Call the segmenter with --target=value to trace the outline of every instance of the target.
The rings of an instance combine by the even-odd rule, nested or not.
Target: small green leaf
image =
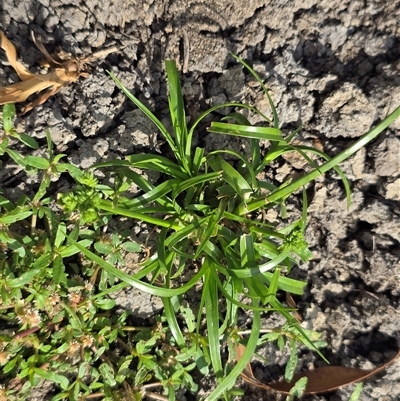
[[[30,206],[26,206],[28,207],[18,207],[16,208],[12,211],[7,213],[0,217],[0,224],[5,225],[7,225],[23,220],[28,217],[32,215],[32,211],[30,210]]]
[[[278,345],[279,350],[282,351],[285,345],[285,341],[283,336],[281,335],[279,335],[277,343]]]
[[[69,245],[71,246],[61,247],[59,251],[61,256],[64,258],[66,258],[74,255],[80,252],[80,250],[73,245]],[[79,244],[87,248],[92,244],[92,241],[88,239],[80,241],[79,240]]]
[[[3,105],[3,111],[2,115],[4,131],[8,134],[13,128],[13,121],[15,114],[15,104],[10,103]]]
[[[284,376],[286,381],[289,382],[292,380],[294,373],[298,363],[298,357],[296,343],[293,339],[289,343],[289,345],[291,349],[291,353],[285,369],[285,374]]]
[[[29,155],[25,157],[25,161],[28,165],[38,169],[45,170],[47,170],[50,166],[50,164],[48,160],[42,157],[36,156],[31,156]]]
[[[363,387],[363,383],[361,382],[357,384],[349,399],[349,401],[358,401],[362,391]]]
[[[94,301],[94,304],[101,309],[106,310],[112,309],[115,305],[116,304],[115,300],[111,299],[100,299]]]
[[[188,327],[188,331],[191,332],[193,332],[196,327],[196,319],[191,308],[189,307],[187,307],[182,304],[180,307],[181,312],[183,316]]]
[[[17,356],[16,357],[12,359],[6,364],[2,370],[4,374],[6,374],[13,370],[13,369],[16,365],[18,361],[19,363],[20,358],[21,357]]]
[[[96,242],[94,245],[95,250],[100,253],[106,255],[108,255],[112,253],[114,248],[113,245],[107,243],[101,242]]]
[[[39,348],[43,353],[47,353],[52,349],[52,345],[49,344],[45,345],[44,344],[40,344],[40,348]]]
[[[272,333],[268,333],[262,336],[259,341],[259,345],[263,344],[266,341],[276,341],[281,335],[280,333],[276,332],[270,332]]]
[[[44,370],[39,368],[34,368],[34,372],[41,378],[53,381],[58,384],[59,384],[62,389],[65,390],[69,387],[70,383],[68,379],[65,376],[57,374],[53,372]]]
[[[122,383],[129,374],[130,370],[130,366],[133,358],[133,356],[131,355],[127,357],[127,358],[119,367],[118,372],[116,376],[116,380],[118,383]]]
[[[99,368],[99,370],[103,377],[105,383],[112,387],[116,385],[115,376],[113,371],[109,364],[105,363],[102,363]]]
[[[26,165],[26,161],[25,163],[24,157],[14,150],[8,148],[7,150],[6,148],[6,153],[19,165],[23,167],[27,166]]]
[[[11,288],[19,288],[32,281],[34,276],[41,270],[39,269],[34,269],[27,272],[23,273],[20,277],[7,281],[7,285]]]
[[[50,264],[52,259],[52,256],[50,252],[47,252],[39,257],[32,265],[33,268],[37,268],[42,269],[40,268],[45,268],[49,267]]]
[[[61,345],[61,346],[56,349],[56,353],[59,354],[63,354],[68,350],[69,346],[69,345],[66,341],[65,343]]]
[[[118,329],[113,329],[115,330],[112,330],[108,338],[109,343],[111,343],[115,341],[118,336]]]
[[[20,133],[19,136],[19,140],[20,138],[21,142],[33,149],[35,149],[35,150],[39,148],[39,145],[37,141],[33,138],[24,133]]]
[[[9,249],[12,250],[18,254],[18,256],[22,258],[26,256],[26,251],[25,246],[16,240],[12,239],[10,239],[7,243]],[[4,242],[6,242],[5,240]]]
[[[95,361],[102,355],[103,355],[106,350],[107,350],[106,347],[103,346],[99,348],[95,353],[93,357],[93,361]]]
[[[65,267],[63,261],[63,259],[61,255],[57,255],[54,260],[53,263],[53,279],[55,284],[57,285],[61,283],[65,283],[67,282],[67,278],[65,274]]]
[[[90,370],[90,365],[86,362],[81,362],[81,363],[78,370],[78,378],[83,378]]]
[[[65,238],[66,232],[66,227],[65,223],[60,223],[57,228],[56,237],[54,241],[54,244],[55,248],[59,248],[63,242]]]
[[[300,398],[303,394],[306,388],[308,379],[307,377],[302,377],[304,378],[299,379],[291,389],[289,395],[286,400],[287,401],[293,401],[297,398]]]
[[[135,242],[131,241],[130,242],[126,242],[121,245],[123,249],[124,249],[129,252],[136,253],[140,252],[141,250],[141,248],[139,244]]]

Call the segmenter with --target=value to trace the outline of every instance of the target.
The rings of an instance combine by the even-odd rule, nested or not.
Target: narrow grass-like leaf
[[[62,247],[59,250],[59,254],[60,254],[62,258],[67,258],[72,256],[81,251],[73,245],[68,245],[70,246]],[[86,239],[84,240],[78,241],[79,244],[86,248],[88,248],[93,242],[92,240]]]
[[[228,390],[232,388],[235,384],[237,379],[249,363],[255,352],[256,347],[259,336],[261,324],[260,312],[254,308],[254,312],[251,331],[246,347],[246,348],[243,354],[235,366],[229,374],[221,381],[217,387],[206,399],[208,401],[216,401]],[[257,307],[256,301],[253,301],[253,305]]]
[[[217,134],[223,134],[233,136],[237,136],[250,139],[266,140],[275,141],[284,141],[284,138],[282,137],[282,133],[279,129],[270,127],[263,127],[243,125],[226,123],[222,122],[212,122],[210,127],[208,130],[209,132]]]
[[[171,249],[173,247],[183,239],[189,237],[193,237],[196,232],[196,230],[201,229],[206,223],[209,220],[210,216],[205,217],[200,219],[195,218],[192,223],[185,226],[185,227],[181,228],[167,238],[165,245]]]
[[[158,199],[163,197],[167,194],[172,191],[181,180],[176,179],[172,179],[165,181],[156,187],[133,199],[129,200],[125,205],[131,207],[143,206]]]
[[[175,155],[180,161],[185,170],[190,173],[192,168],[191,161],[191,144],[188,135],[187,125],[183,100],[179,78],[179,74],[174,60],[166,60],[165,63],[168,79],[169,95],[169,108],[175,134],[175,143],[178,151]]]
[[[177,343],[180,348],[184,348],[185,346],[185,340],[176,318],[175,310],[174,309],[171,302],[171,298],[167,298],[163,297],[162,299],[164,307],[164,312],[167,319],[168,325],[171,332]]]
[[[123,167],[120,169],[115,170],[127,179],[130,180],[140,188],[145,193],[142,198],[140,196],[131,200],[125,199],[123,201],[119,200],[121,204],[129,208],[134,207],[133,205],[137,206],[136,199],[145,199],[147,193],[151,191],[156,188],[156,187],[149,182],[142,176],[136,172],[131,170]],[[171,213],[170,209],[173,208],[177,213],[181,213],[182,211],[178,204],[174,202],[165,195],[161,196],[154,199],[158,204],[165,208],[165,212]],[[171,180],[172,187],[175,182],[180,182],[182,179],[175,179]],[[161,185],[161,189],[164,190],[163,183],[159,185]],[[152,198],[155,193],[152,193]]]
[[[243,303],[234,298],[230,293],[226,291],[225,287],[219,278],[217,273],[212,270],[211,271],[212,273],[219,289],[223,296],[231,303],[235,305],[235,307],[239,307],[244,309],[247,310],[251,310],[251,311],[255,310],[263,312],[272,311],[276,311],[276,309],[275,308],[267,307],[260,307]],[[232,277],[228,280],[238,282],[239,280],[239,279],[235,278],[236,277]],[[215,260],[213,261],[213,266],[217,268]],[[240,279],[241,284],[242,282],[243,284],[243,279]],[[243,285],[241,285],[240,288],[243,288]]]
[[[210,216],[207,226],[202,237],[198,239],[200,243],[197,248],[195,254],[195,258],[199,257],[203,251],[204,248],[209,241],[211,237],[217,233],[217,227],[224,214],[225,202],[220,202],[219,206],[215,214]]]
[[[283,291],[298,295],[302,295],[304,292],[304,288],[307,284],[306,282],[282,276],[280,276],[279,279],[278,284],[278,288]],[[265,272],[264,274],[263,272],[263,276],[267,281],[270,285],[271,284],[274,278],[274,274],[270,272]]]
[[[354,143],[327,162],[319,166],[318,170],[314,170],[299,179],[267,196],[266,203],[273,202],[289,195],[301,187],[314,180],[319,176],[335,167],[340,163],[348,158],[376,137],[400,116],[400,105],[387,117],[380,123],[365,134]]]
[[[285,259],[290,255],[290,251],[284,250],[272,260],[268,262],[252,268],[246,269],[235,269],[229,270],[230,274],[235,276],[239,278],[246,278],[259,275],[259,274],[267,272],[272,269],[278,265]]]
[[[219,317],[218,294],[218,288],[213,276],[208,269],[205,277],[203,291],[204,299],[204,303],[206,311],[206,317],[210,355],[213,369],[218,381],[222,380],[223,371],[221,357],[219,337]],[[204,264],[210,264],[210,269],[212,269],[212,261],[211,264],[209,258],[206,258]]]
[[[173,139],[168,131],[157,117],[137,98],[121,83],[115,75],[110,72],[108,72],[112,79],[116,82],[119,87],[130,100],[150,119],[157,127],[169,145],[171,149],[176,155],[177,149]]]
[[[159,155],[141,154],[135,154],[126,157],[133,167],[148,169],[158,171],[173,177],[183,179],[189,178],[188,174],[183,168],[179,166],[175,163],[164,157]]]
[[[171,195],[172,199],[174,200],[179,194],[183,192],[189,188],[194,187],[200,184],[207,182],[211,182],[216,179],[220,177],[222,174],[221,172],[211,172],[213,173],[202,174],[188,179],[183,181],[178,184],[174,185],[173,191]]]
[[[256,268],[257,264],[256,262],[256,258],[254,250],[253,235],[249,235],[245,234],[240,237],[240,258],[241,268],[243,269],[247,269]]]
[[[157,269],[153,273],[153,281],[155,281],[157,277],[160,272],[164,275],[166,275],[167,287],[169,287],[169,281],[171,266],[173,262],[173,257],[168,257],[167,259],[166,252],[166,247],[165,242],[167,235],[168,229],[163,227],[160,231],[157,241]]]
[[[221,119],[221,121],[226,121],[232,119],[236,121],[236,123],[245,126],[249,126],[251,125],[249,121],[243,114],[237,112],[234,112],[230,113]]]
[[[247,104],[241,103],[229,102],[231,103],[226,103],[214,106],[210,108],[201,114],[194,122],[190,130],[189,135],[192,135],[195,129],[200,122],[208,115],[213,112],[222,108],[236,107],[237,108],[249,110],[260,116],[266,121],[270,123],[271,123],[271,120],[269,119],[262,113],[256,108]]]
[[[103,268],[104,270],[123,281],[132,286],[150,294],[162,297],[170,297],[182,294],[186,292],[194,285],[198,282],[207,269],[203,266],[190,281],[178,288],[174,289],[168,289],[151,285],[141,281],[136,278],[125,273],[119,270],[92,252],[86,249],[76,242],[69,238],[70,241],[88,258]]]
[[[289,324],[298,331],[298,339],[309,348],[317,352],[320,357],[327,363],[329,363],[325,356],[321,352],[310,339],[309,337],[303,329],[299,324],[296,319],[293,318],[290,313],[290,309],[284,308],[282,304],[276,299],[271,302],[272,307],[280,309],[280,312],[286,319]]]
[[[230,54],[248,70],[256,79],[259,83],[267,97],[270,104],[271,110],[272,110],[274,127],[278,129],[280,124],[279,122],[279,118],[274,104],[268,90],[259,76],[246,62],[236,55],[234,53],[230,52]]]
[[[238,171],[241,174],[243,174],[245,179],[248,180],[252,187],[256,188],[257,184],[257,180],[252,165],[244,156],[237,152],[232,150],[218,150],[209,153],[208,156],[209,157],[212,155],[221,154],[225,154],[232,155],[237,158],[242,162],[242,165]]]
[[[195,177],[200,171],[201,166],[203,165],[206,159],[205,160],[204,153],[205,152],[204,148],[202,148],[196,147],[195,153],[193,159],[192,166],[192,170]]]
[[[264,300],[264,304],[270,303],[274,300],[279,287],[279,283],[282,279],[281,275],[281,271],[278,267],[274,272],[272,278],[269,282],[269,292],[267,296]]]
[[[148,223],[158,225],[158,226],[170,228],[175,230],[179,230],[180,226],[170,221],[161,219],[141,213],[122,208],[117,208],[110,202],[106,200],[101,200],[98,205],[99,209],[115,214],[147,222]]]
[[[280,253],[279,248],[274,242],[268,240],[264,240],[261,242],[257,242],[254,244],[255,248],[259,253],[262,256],[267,258],[272,259],[277,255]],[[286,235],[279,233],[275,233],[275,237],[280,239],[284,239]],[[257,230],[253,230],[258,233],[260,231],[261,234],[264,234],[264,230],[258,229]]]
[[[249,184],[242,175],[228,163],[219,156],[217,155],[213,155],[208,158],[208,162],[214,171],[223,171],[222,175],[224,180],[236,191],[241,198],[245,201],[249,198],[252,192],[252,189]]]

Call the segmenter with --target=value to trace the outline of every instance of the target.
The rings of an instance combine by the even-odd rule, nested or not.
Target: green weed
[[[304,345],[320,353],[321,340],[315,333],[304,331],[292,315],[294,311],[277,299],[280,291],[301,295],[306,283],[290,276],[293,265],[313,257],[304,238],[307,215],[307,199],[304,188],[308,183],[332,168],[341,176],[350,201],[350,187],[338,165],[379,134],[400,115],[400,108],[343,152],[331,159],[316,149],[291,144],[297,131],[284,136],[272,99],[258,75],[243,61],[236,58],[257,78],[270,102],[272,113],[271,120],[250,105],[230,103],[214,107],[204,113],[188,129],[178,73],[174,62],[166,60],[172,132],[112,75],[114,80],[131,101],[144,112],[157,127],[170,149],[172,157],[167,158],[158,154],[133,154],[124,159],[97,164],[90,172],[83,172],[69,163],[62,163],[63,155],[54,155],[50,135],[47,134],[47,157],[23,156],[10,147],[10,137],[34,148],[38,145],[25,135],[16,133],[12,126],[13,106],[7,105],[3,108],[4,135],[0,150],[26,169],[40,175],[41,183],[32,199],[23,196],[16,205],[0,196],[0,245],[3,250],[0,260],[1,322],[0,362],[3,366],[0,379],[6,386],[0,390],[0,399],[23,400],[41,380],[49,380],[56,385],[53,400],[78,400],[102,397],[107,400],[140,400],[145,396],[168,400],[176,399],[177,391],[183,388],[194,393],[198,391],[197,375],[215,374],[217,386],[206,400],[231,399],[241,391],[234,388],[238,377],[256,352],[256,347],[268,341],[276,341],[281,349],[286,346],[292,351],[284,378],[291,379],[297,363],[297,346]],[[118,312],[109,294],[130,285],[162,298],[164,310],[151,327],[132,326],[127,313]],[[230,150],[210,152],[191,146],[196,127],[211,112],[228,106],[232,111],[223,121],[213,122],[208,131],[218,134],[239,136],[248,141],[251,156]],[[109,223],[119,217],[145,222],[152,227],[157,240],[149,258],[137,266],[137,273],[132,275],[122,271],[126,252],[139,252],[140,246],[125,232],[110,232]],[[258,179],[258,174],[284,153],[297,151],[310,163],[311,171],[295,181],[278,184]],[[303,188],[301,218],[278,227],[262,218],[272,207],[280,210],[284,223],[287,198]],[[49,185],[67,172],[77,183],[72,190],[56,197]],[[280,313],[287,323],[266,332],[260,325],[263,312]],[[256,113],[265,119],[265,127],[253,126],[240,112],[241,108]],[[238,323],[239,310],[247,310],[253,317],[251,330],[241,330]],[[162,174],[162,182],[153,183],[139,174],[139,170],[153,170]],[[100,185],[96,177],[96,169],[101,169],[112,178],[113,186]],[[188,290],[200,289],[200,303],[191,306]],[[243,356],[236,362],[235,347],[241,341],[246,347]],[[126,192],[133,183],[143,194],[132,199]],[[268,140],[271,146],[264,152],[260,147],[260,140]],[[292,397],[304,387],[300,382]],[[325,161],[317,166],[316,157]],[[230,164],[225,156],[237,161]]]

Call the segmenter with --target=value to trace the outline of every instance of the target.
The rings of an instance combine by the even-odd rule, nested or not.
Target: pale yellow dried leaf
[[[79,77],[79,63],[75,60],[71,60],[62,68],[57,68],[45,74],[32,74],[20,63],[16,59],[16,51],[14,46],[5,36],[0,30],[1,47],[5,52],[11,66],[15,69],[22,81],[4,87],[0,87],[0,105],[8,103],[15,103],[24,102],[31,95],[35,93],[39,93],[46,89],[52,88],[50,91],[40,94],[39,98],[27,105],[24,109],[24,113],[36,106],[45,102],[49,97],[58,92],[61,87],[76,81]],[[51,57],[47,52],[41,42],[38,50],[44,51],[46,56]],[[37,46],[38,44],[35,40]]]
[[[31,95],[42,91],[51,87],[60,87],[76,81],[79,76],[77,73],[73,74],[72,73],[66,74],[65,69],[57,69],[46,74],[32,74],[30,79],[4,87],[0,87],[0,105],[8,103],[16,103],[23,102]]]
[[[40,93],[39,97],[25,106],[22,111],[23,114],[35,107],[43,103],[51,96],[58,92],[62,86],[75,82],[80,77],[88,77],[88,67],[86,64],[91,62],[98,58],[106,56],[111,53],[120,51],[124,46],[116,46],[105,49],[86,57],[76,59],[70,58],[60,61],[55,60],[48,52],[40,40],[36,38],[32,32],[33,41],[38,48],[46,58],[51,67],[56,67],[46,74],[33,74],[18,61],[16,51],[14,46],[0,30],[0,46],[5,52],[10,64],[16,71],[22,82],[15,83],[4,87],[0,87],[0,104],[24,102],[31,94]],[[45,92],[39,93],[45,90]]]
[[[17,61],[17,56],[15,47],[6,37],[2,31],[0,31],[0,47],[5,51],[7,58],[10,63],[10,65],[14,68],[21,80],[25,80],[29,79],[33,76],[21,63]]]
[[[61,66],[61,63],[57,61],[49,54],[47,50],[42,43],[40,39],[41,38],[36,38],[32,30],[31,32],[31,36],[33,41],[36,46],[41,52],[45,57],[50,64],[51,65]]]

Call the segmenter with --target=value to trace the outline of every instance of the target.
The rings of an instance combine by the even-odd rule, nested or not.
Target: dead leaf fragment
[[[80,74],[79,68],[74,71],[68,70],[61,64],[61,68],[57,68],[45,74],[34,74],[30,72],[18,61],[15,47],[0,30],[0,37],[1,41],[0,46],[5,52],[10,65],[15,69],[22,82],[15,83],[11,85],[0,88],[0,105],[8,103],[17,103],[24,102],[31,95],[35,93],[39,93],[46,89],[50,89],[47,92],[40,94],[38,98],[29,104],[23,110],[23,114],[38,105],[42,104],[51,96],[58,92],[62,86],[75,82],[79,78]],[[46,50],[43,55],[50,57]],[[38,50],[43,50],[43,45],[40,46]]]
[[[269,391],[273,390],[284,394],[288,394],[297,381],[306,376],[308,380],[304,395],[309,394],[317,394],[336,390],[342,386],[365,380],[380,372],[390,365],[394,360],[400,356],[400,350],[393,358],[384,364],[376,368],[369,370],[364,370],[356,368],[349,368],[341,366],[326,366],[295,374],[291,382],[282,381],[265,384],[256,379],[253,374],[250,363],[242,373],[242,378],[248,383]],[[245,347],[239,344],[236,348],[236,358],[239,359],[244,352]]]
[[[123,47],[113,47],[102,51],[98,54],[94,54],[90,56],[79,59],[71,58],[64,60],[57,60],[48,53],[41,41],[32,34],[33,41],[37,47],[45,57],[49,64],[52,70],[45,74],[33,74],[17,60],[17,55],[15,47],[7,38],[4,33],[0,30],[0,47],[5,51],[8,61],[17,73],[22,82],[18,82],[4,87],[0,87],[0,104],[25,102],[28,97],[35,93],[39,95],[35,100],[25,106],[22,110],[22,114],[45,102],[51,96],[55,94],[64,86],[76,82],[79,77],[87,77],[89,69],[88,64],[96,58],[103,57],[113,52],[119,51]]]

